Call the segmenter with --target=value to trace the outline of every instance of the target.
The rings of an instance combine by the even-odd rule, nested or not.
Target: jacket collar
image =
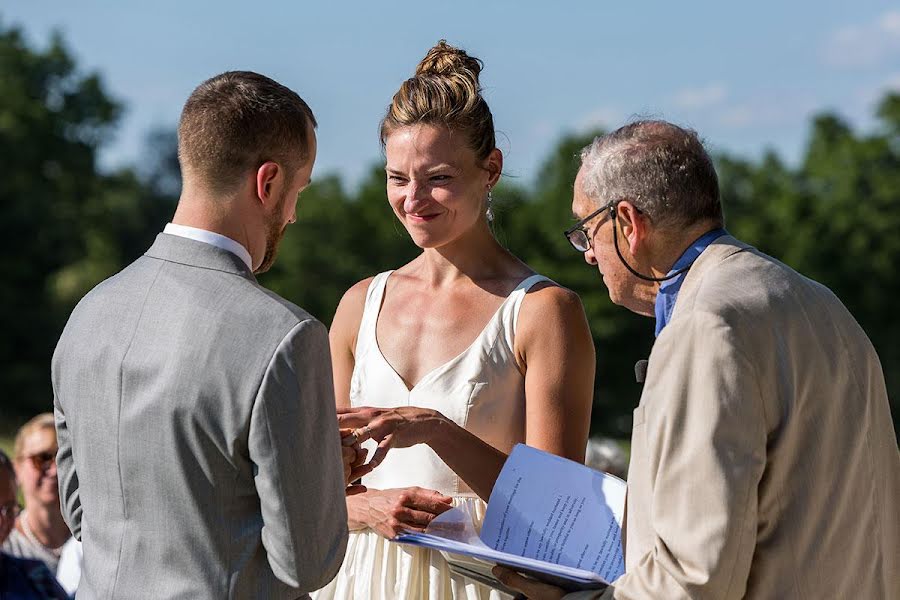
[[[144,256],[185,265],[231,273],[256,281],[255,277],[240,257],[228,251],[206,243],[170,234],[160,233],[153,244]]]
[[[700,255],[687,273],[681,288],[670,322],[678,317],[681,312],[692,306],[700,285],[705,273],[715,268],[727,259],[740,252],[753,249],[750,245],[740,241],[730,235],[726,234],[713,241]]]

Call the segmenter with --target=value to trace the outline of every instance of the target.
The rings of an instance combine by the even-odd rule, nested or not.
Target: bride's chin
[[[407,230],[414,244],[421,249],[430,249],[438,247],[444,244],[445,240],[432,235],[422,235],[422,232],[416,231],[411,231]]]

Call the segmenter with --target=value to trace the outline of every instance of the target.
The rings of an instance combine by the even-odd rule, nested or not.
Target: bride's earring
[[[488,222],[490,223],[494,220],[494,215],[492,207],[492,191],[489,187],[487,197],[487,202],[486,217]]]

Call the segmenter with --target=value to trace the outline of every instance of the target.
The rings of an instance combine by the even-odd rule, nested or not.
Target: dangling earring
[[[487,197],[487,202],[486,217],[488,222],[491,223],[494,218],[494,214],[492,208],[492,191],[489,187]]]

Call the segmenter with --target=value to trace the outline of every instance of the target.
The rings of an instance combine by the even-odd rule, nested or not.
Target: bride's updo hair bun
[[[394,96],[381,127],[381,143],[385,144],[387,137],[397,128],[419,124],[440,124],[466,135],[470,146],[480,161],[486,159],[496,146],[492,114],[481,94],[479,79],[483,64],[480,60],[449,44],[441,39],[426,55],[419,64],[413,77],[404,82]]]
[[[475,87],[478,88],[478,76],[483,68],[483,62],[477,58],[469,56],[466,52],[450,45],[444,40],[440,40],[437,45],[431,48],[416,68],[415,76],[436,75],[444,75],[449,76],[456,74],[467,78],[473,82]]]

